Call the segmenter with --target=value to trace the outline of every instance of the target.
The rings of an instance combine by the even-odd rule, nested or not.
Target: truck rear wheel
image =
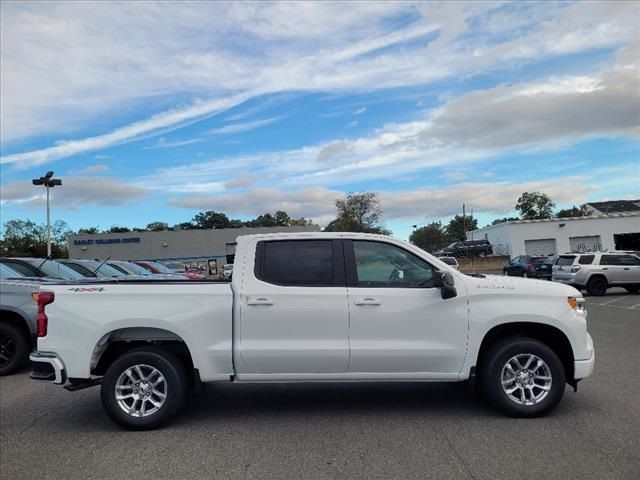
[[[553,409],[560,401],[564,393],[566,379],[563,365],[556,353],[543,343],[533,339],[524,337],[514,337],[499,342],[490,348],[481,367],[481,380],[484,393],[490,402],[509,416],[522,417],[533,417],[542,415]]]
[[[29,350],[28,341],[18,327],[10,323],[0,323],[0,376],[8,375],[19,369],[26,361]]]
[[[101,390],[101,398],[104,409],[112,420],[128,430],[147,430],[156,428],[173,418],[183,405],[187,383],[187,377],[183,363],[172,353],[162,348],[150,346],[138,348],[125,353],[109,367],[103,379]]]

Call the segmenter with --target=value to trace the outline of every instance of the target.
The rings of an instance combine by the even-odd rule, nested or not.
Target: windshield
[[[150,265],[156,269],[161,273],[166,274],[173,274],[177,273],[175,271],[160,263],[156,262],[145,262]]]
[[[87,268],[97,276],[102,278],[105,277],[122,277],[126,275],[106,264],[102,264],[102,262],[91,260],[87,260],[89,261],[84,261],[80,264]],[[100,267],[96,272],[96,268]]]
[[[115,262],[108,264],[115,268],[124,270],[128,274],[148,276],[152,273],[140,266],[136,264],[128,262]]]
[[[39,271],[43,273],[45,276],[58,278],[66,280],[74,280],[81,279],[84,277],[77,272],[58,262],[50,260],[45,262],[44,259],[34,259],[29,261],[29,263],[36,268],[40,267]]]
[[[0,278],[5,278],[20,277],[25,276],[15,270],[4,264],[0,263]]]

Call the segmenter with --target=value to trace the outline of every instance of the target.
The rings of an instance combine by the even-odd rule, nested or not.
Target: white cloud
[[[110,172],[110,167],[106,165],[102,164],[97,164],[95,165],[89,166],[77,172],[77,175],[86,176],[94,175],[104,173]]]
[[[175,148],[183,146],[189,145],[203,141],[203,138],[196,138],[184,140],[170,141],[166,141],[165,137],[160,137],[156,143],[150,146],[145,147],[143,148],[147,150],[151,149],[170,148]]]
[[[211,130],[209,133],[218,135],[225,134],[232,134],[244,132],[259,128],[273,123],[281,119],[283,117],[274,117],[265,119],[242,123],[237,123],[228,125]]]
[[[51,200],[53,205],[73,210],[87,205],[110,206],[120,206],[139,199],[149,194],[148,190],[135,186],[127,184],[117,179],[106,177],[99,177],[71,176],[63,178],[63,186],[51,189]],[[20,181],[2,187],[0,196],[2,206],[19,204],[30,207],[40,207],[44,205],[44,188],[40,187],[36,188],[29,181]]]
[[[155,134],[168,131],[189,122],[218,113],[240,103],[249,97],[245,94],[241,94],[231,97],[198,102],[186,108],[167,111],[144,120],[116,129],[109,133],[79,140],[60,141],[56,146],[34,151],[7,155],[0,157],[0,164],[18,164],[20,168],[25,168],[39,165],[77,154],[143,138],[146,135]]]
[[[355,116],[360,115],[366,112],[367,108],[363,106],[355,110],[352,114]]]
[[[256,180],[255,176],[249,175],[241,175],[241,176],[228,181],[224,183],[224,188],[228,190],[245,188],[254,185]]]
[[[423,17],[417,19],[414,5],[402,2],[356,3],[307,2],[292,8],[290,3],[222,3],[192,2],[146,2],[56,3],[10,2],[3,6],[0,27],[3,33],[1,52],[3,67],[0,89],[0,142],[5,143],[39,135],[72,134],[93,119],[113,113],[117,109],[148,98],[178,94],[212,98],[159,114],[93,137],[69,141],[48,148],[2,156],[1,163],[36,165],[166,131],[220,112],[245,100],[265,93],[306,90],[332,92],[360,91],[420,85],[451,76],[459,77],[527,61],[602,48],[617,48],[637,39],[637,11],[634,2],[525,5],[520,11],[517,22],[490,20],[494,17],[513,15],[514,8],[490,2],[419,4]],[[397,18],[415,18],[412,22],[398,23]]]
[[[586,177],[574,176],[556,178],[551,180],[528,182],[468,182],[442,188],[428,187],[405,191],[380,191],[379,196],[384,213],[384,220],[413,219],[424,217],[426,213],[430,217],[446,217],[458,212],[463,201],[475,207],[477,212],[502,212],[512,210],[519,195],[524,191],[545,191],[555,202],[582,203],[594,188],[585,184]],[[224,211],[234,215],[255,215],[278,210],[286,210],[290,215],[311,218],[322,225],[326,225],[335,215],[335,199],[345,193],[339,191],[320,187],[315,187],[288,191],[272,188],[258,188],[241,194],[195,195],[169,199],[169,205],[192,209]]]

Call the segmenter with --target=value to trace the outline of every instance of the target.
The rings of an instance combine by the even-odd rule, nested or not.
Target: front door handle
[[[609,269],[605,267],[606,268],[602,268],[603,271],[605,271]]]
[[[371,297],[368,297],[361,300],[358,300],[354,301],[354,304],[360,306],[378,306],[382,303],[380,301],[376,299]]]
[[[630,270],[630,268],[629,267],[625,267],[624,270]]]
[[[257,298],[249,300],[247,300],[247,305],[256,306],[264,305],[265,306],[269,306],[274,304],[273,300],[269,298],[265,297],[257,297]]]

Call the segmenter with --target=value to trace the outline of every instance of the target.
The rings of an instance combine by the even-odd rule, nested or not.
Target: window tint
[[[592,264],[595,257],[594,255],[583,255],[579,257],[578,263],[584,265],[588,265]]]
[[[266,282],[286,286],[329,286],[334,284],[334,277],[332,240],[297,240],[293,241],[277,241],[259,242],[257,251],[256,266],[256,277]]]
[[[532,257],[531,259],[531,263],[538,265],[539,264],[544,264],[551,263],[549,258],[547,257]]]
[[[356,286],[413,287],[428,286],[433,278],[434,268],[425,261],[401,248],[387,243],[367,241],[353,241],[353,246],[356,265]]]
[[[96,276],[93,272],[81,265],[73,263],[64,263],[66,266],[86,277],[96,277]]]
[[[569,266],[573,265],[574,260],[576,256],[560,256],[557,261],[555,265],[562,266]]]

